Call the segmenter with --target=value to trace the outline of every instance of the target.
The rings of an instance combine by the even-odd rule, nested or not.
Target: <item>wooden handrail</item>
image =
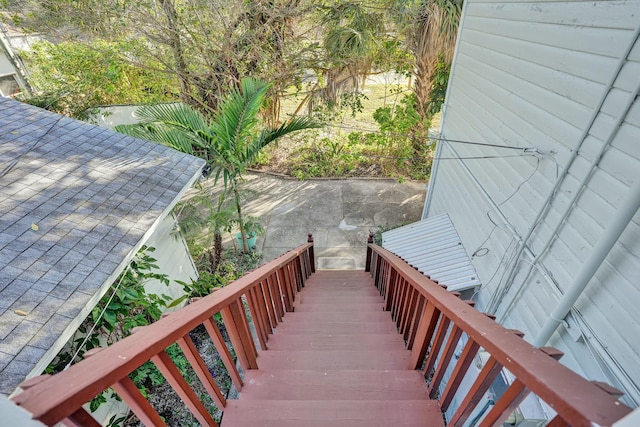
[[[473,305],[461,300],[457,294],[446,291],[446,287],[429,278],[392,253],[370,242],[367,247],[367,261],[366,270],[371,272],[376,286],[385,299],[385,309],[389,310],[407,341],[407,346],[411,351],[410,369],[420,369],[426,361],[425,377],[431,380],[430,389],[432,397],[436,397],[444,369],[449,365],[451,354],[461,335],[465,334],[468,339],[462,354],[455,364],[452,376],[440,400],[442,409],[446,410],[473,358],[481,347],[491,355],[475,385],[475,395],[464,400],[476,403],[492,383],[502,367],[507,368],[516,378],[519,390],[503,397],[512,401],[496,402],[495,412],[501,407],[507,408],[487,425],[500,425],[515,403],[530,391],[551,406],[565,423],[572,426],[610,426],[632,410],[618,400],[619,395],[607,391],[577,374],[558,362],[558,353],[552,349],[537,349],[521,338],[523,334],[505,328],[489,316],[476,310]],[[460,408],[449,422],[452,425],[462,425],[475,406]],[[432,371],[434,360],[437,356],[437,367]],[[429,352],[430,360],[425,360]],[[443,343],[446,334],[447,342]]]
[[[93,353],[90,357],[53,376],[37,377],[22,384],[24,391],[11,399],[32,414],[33,418],[47,425],[53,425],[66,419],[72,421],[85,416],[81,406],[112,386],[141,419],[154,420],[157,414],[151,407],[142,403],[136,388],[131,386],[128,375],[146,362],[152,360],[163,371],[173,375],[175,367],[164,351],[170,345],[177,342],[185,346],[184,339],[197,326],[204,324],[218,350],[224,359],[227,350],[212,319],[213,314],[221,312],[239,361],[244,369],[257,368],[256,359],[257,355],[244,309],[243,301],[248,301],[258,335],[265,339],[273,330],[266,328],[267,322],[277,322],[285,312],[292,310],[293,300],[315,268],[312,238],[309,235],[309,242],[252,271],[225,287],[182,308],[109,347]],[[230,372],[236,386],[241,385],[236,373]],[[225,364],[228,370],[236,370],[227,360]],[[187,406],[194,404],[197,408],[199,402],[188,401]],[[205,413],[202,419],[211,424]],[[194,415],[200,420],[200,415],[195,411]],[[200,357],[192,352],[194,358]]]

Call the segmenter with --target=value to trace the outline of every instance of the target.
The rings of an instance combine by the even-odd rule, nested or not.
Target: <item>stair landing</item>
[[[363,271],[347,270],[320,270],[307,281],[293,313],[288,313],[268,341],[268,350],[259,352],[257,361],[259,369],[246,371],[243,388],[238,400],[228,400],[222,420],[222,427],[267,426],[336,426],[340,427],[379,426],[443,426],[442,416],[436,401],[429,400],[424,379],[419,371],[407,370],[410,352],[404,348],[404,343],[388,313],[382,310],[383,300],[373,285],[371,276]]]

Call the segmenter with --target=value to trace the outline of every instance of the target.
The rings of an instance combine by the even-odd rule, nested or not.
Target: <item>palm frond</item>
[[[147,105],[139,107],[135,112],[135,116],[140,119],[138,123],[156,123],[161,122],[166,124],[193,130],[204,130],[208,128],[208,124],[206,118],[200,113],[189,106],[181,103],[174,103],[172,104],[167,104]]]
[[[259,136],[253,140],[251,144],[248,145],[242,156],[242,164],[249,165],[255,161],[261,149],[278,139],[284,136],[294,132],[307,129],[320,128],[322,125],[314,120],[310,117],[304,116],[306,117],[295,117],[287,121],[277,128],[273,129],[264,129]]]
[[[199,151],[206,150],[211,138],[206,120],[202,115],[190,107],[183,104],[161,104],[140,107],[136,112],[136,116],[141,119],[139,123],[115,126],[115,130],[121,133],[157,142],[188,154],[197,155]]]
[[[246,138],[252,134],[258,122],[258,114],[270,85],[254,79],[246,78],[241,80],[241,89],[235,89],[223,100],[215,117],[212,129],[220,143],[222,151],[235,151],[241,148],[242,143]]]

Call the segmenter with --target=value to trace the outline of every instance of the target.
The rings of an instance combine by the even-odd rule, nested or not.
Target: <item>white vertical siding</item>
[[[640,178],[640,103],[636,98],[627,114],[624,110],[640,82],[640,46],[635,33],[640,21],[640,1],[481,1],[467,0],[441,128],[444,138],[538,149],[542,156],[507,157],[524,153],[509,149],[469,145],[455,142],[443,143],[427,215],[431,216],[448,212],[471,256],[480,246],[489,250],[486,255],[471,257],[484,286],[477,298],[481,310],[496,302],[496,314],[503,323],[526,332],[529,339],[533,339],[612,218],[632,183]],[[550,343],[569,353],[564,363],[583,374],[625,388],[631,404],[640,402],[640,329],[636,310],[640,302],[640,213],[636,215],[578,301],[568,323],[555,334]],[[526,235],[563,169],[580,144],[583,133],[588,132],[576,158],[528,242],[527,250],[518,263],[514,258],[516,241]],[[549,251],[542,255],[536,268],[531,267],[532,258],[552,239]],[[511,284],[506,284],[506,272],[515,265],[516,277]],[[615,74],[622,55],[635,42],[619,73]],[[592,125],[589,121],[602,98],[606,97]],[[568,208],[567,220],[553,233]],[[569,205],[575,194],[580,194],[574,206]],[[614,135],[609,146],[605,144],[610,135]],[[611,89],[606,85],[615,77]]]
[[[13,74],[15,73],[13,66],[2,50],[0,45],[0,76],[4,75]]]
[[[173,214],[169,214],[162,222],[156,231],[151,235],[149,239],[145,244],[156,249],[148,255],[156,259],[159,270],[153,271],[162,274],[166,274],[170,280],[169,287],[157,280],[151,279],[145,283],[145,288],[147,292],[159,295],[165,295],[170,296],[174,300],[184,295],[184,289],[175,281],[181,281],[187,283],[197,279],[198,274],[185,242],[180,234],[172,232],[176,224],[176,220]]]

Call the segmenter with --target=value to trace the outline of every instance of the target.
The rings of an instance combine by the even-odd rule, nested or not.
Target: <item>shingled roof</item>
[[[158,224],[198,177],[205,161],[151,142],[133,138],[8,99],[0,98],[0,393],[9,394],[31,373],[38,373],[58,351]]]

